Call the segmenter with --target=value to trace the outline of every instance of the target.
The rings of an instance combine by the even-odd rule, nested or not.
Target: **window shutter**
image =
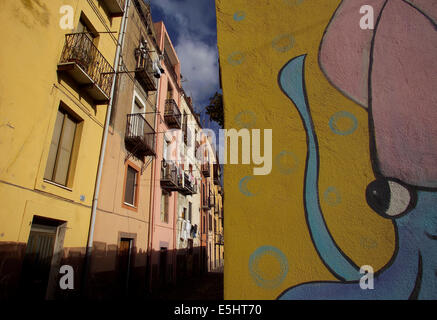
[[[62,130],[62,127],[64,119],[64,114],[58,110],[56,119],[55,124],[55,126],[52,138],[47,162],[45,171],[44,178],[48,180],[52,180],[53,178],[54,170],[56,161],[56,157],[58,152],[59,142]]]
[[[64,185],[66,185],[71,156],[73,145],[76,128],[76,123],[72,120],[66,115],[64,119],[63,127],[61,137],[59,144],[58,158],[56,164],[56,170],[54,178],[54,182]]]

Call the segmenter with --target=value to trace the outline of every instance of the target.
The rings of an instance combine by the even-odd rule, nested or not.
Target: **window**
[[[124,203],[131,206],[136,206],[136,200],[138,180],[138,171],[129,165],[127,167],[126,173],[125,188]]]
[[[165,193],[162,193],[161,198],[161,222],[168,223],[168,215],[169,199],[169,195]]]
[[[203,216],[203,226],[202,230],[203,228],[203,233],[206,233],[206,219],[204,215]]]
[[[209,227],[209,231],[212,231],[212,218],[211,214],[208,214],[209,220],[209,224],[208,222]]]
[[[188,216],[188,220],[191,222],[192,222],[192,204],[193,203],[189,202]]]
[[[89,22],[87,18],[82,14],[78,23],[76,30],[77,33],[85,33],[88,38],[93,42],[95,42],[96,41],[98,37],[97,38],[98,33],[96,31]]]
[[[184,109],[183,120],[183,136],[185,145],[188,145],[188,117],[186,112]]]
[[[183,217],[181,218],[185,220],[187,216],[186,217],[186,213],[187,209],[185,208],[183,208],[182,216]]]
[[[54,130],[51,142],[48,158],[44,175],[44,179],[54,182],[61,185],[66,186],[68,182],[70,168],[71,166],[73,149],[78,122],[70,115],[65,110],[60,107],[57,113]]]
[[[169,143],[165,137],[164,136],[163,151],[163,159],[166,160],[167,160],[172,158],[168,155],[169,151]]]
[[[167,99],[173,99],[173,89],[169,81],[168,83],[168,88],[167,95]]]

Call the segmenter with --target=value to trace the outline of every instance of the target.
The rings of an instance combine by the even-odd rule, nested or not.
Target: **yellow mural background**
[[[324,31],[341,0],[284,0],[266,1],[234,0],[216,0],[218,43],[225,110],[225,128],[241,128],[245,117],[250,123],[249,127],[273,130],[273,168],[270,175],[255,177],[246,184],[254,196],[249,197],[240,192],[239,185],[241,179],[252,174],[252,165],[226,165],[224,173],[225,205],[226,214],[225,225],[225,299],[274,299],[287,288],[304,282],[336,279],[324,266],[313,246],[305,219],[303,200],[303,187],[306,153],[306,134],[295,106],[280,90],[277,79],[279,71],[291,58],[307,53],[305,68],[306,85],[310,108],[319,144],[320,165],[319,186],[320,203],[328,228],[339,246],[358,266],[371,265],[376,271],[389,261],[394,251],[394,230],[391,222],[380,217],[368,207],[365,197],[366,186],[374,179],[370,159],[367,111],[345,97],[329,84],[318,65],[318,52]],[[265,245],[277,247],[286,256],[288,263],[288,272],[284,280],[277,287],[271,288],[258,285],[249,272],[249,260],[252,253],[258,248]],[[346,136],[334,134],[329,125],[330,118],[339,111],[346,111],[356,116],[359,125],[354,133]],[[259,259],[258,274],[267,280],[275,278],[280,272],[278,260],[270,255]],[[324,194],[331,186],[337,189],[341,198],[338,204],[324,198]],[[287,51],[288,39],[284,35],[291,35],[294,39],[293,47]],[[296,157],[284,156],[279,162],[277,156],[284,151],[293,153]],[[346,129],[351,123],[338,121],[340,129]],[[284,174],[284,169],[293,168]]]

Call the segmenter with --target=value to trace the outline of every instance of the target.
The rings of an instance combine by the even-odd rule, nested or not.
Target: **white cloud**
[[[181,64],[181,72],[183,76],[183,86],[187,94],[192,95],[196,108],[203,108],[211,96],[218,90],[219,82],[218,57],[216,43],[215,18],[215,6],[213,0],[152,0],[153,4],[161,10],[164,15],[164,22],[168,29],[172,29],[177,34],[176,39],[172,39]]]
[[[218,74],[219,74],[218,65],[218,60],[217,51],[215,46],[209,46],[203,42],[183,35],[175,48],[181,63],[181,72],[183,76],[183,86],[188,95],[192,95],[194,98],[196,103],[203,103],[209,99],[214,94],[218,87],[219,83]]]
[[[214,36],[215,38],[215,31],[214,27],[215,23],[215,7],[214,0],[152,0],[153,4],[160,9],[169,20],[175,20],[173,21],[166,21],[164,22],[177,23],[177,28],[183,32],[186,32],[194,34],[199,38]]]

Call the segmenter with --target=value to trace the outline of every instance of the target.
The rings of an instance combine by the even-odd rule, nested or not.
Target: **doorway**
[[[132,259],[132,255],[133,239],[129,238],[121,238],[120,241],[118,258],[119,260],[119,273],[120,285],[123,291],[125,296],[127,296],[129,291],[129,287],[131,268]]]
[[[23,295],[37,299],[44,299],[49,298],[54,293],[49,288],[53,287],[53,275],[59,271],[59,266],[63,244],[65,229],[60,227],[66,222],[37,216],[34,216],[33,218],[23,261],[21,281],[21,286],[23,290]]]
[[[167,266],[167,248],[165,247],[161,247],[160,250],[160,273],[159,271],[160,277],[160,281],[161,287],[165,287],[166,286],[166,282],[167,274],[166,276]]]

